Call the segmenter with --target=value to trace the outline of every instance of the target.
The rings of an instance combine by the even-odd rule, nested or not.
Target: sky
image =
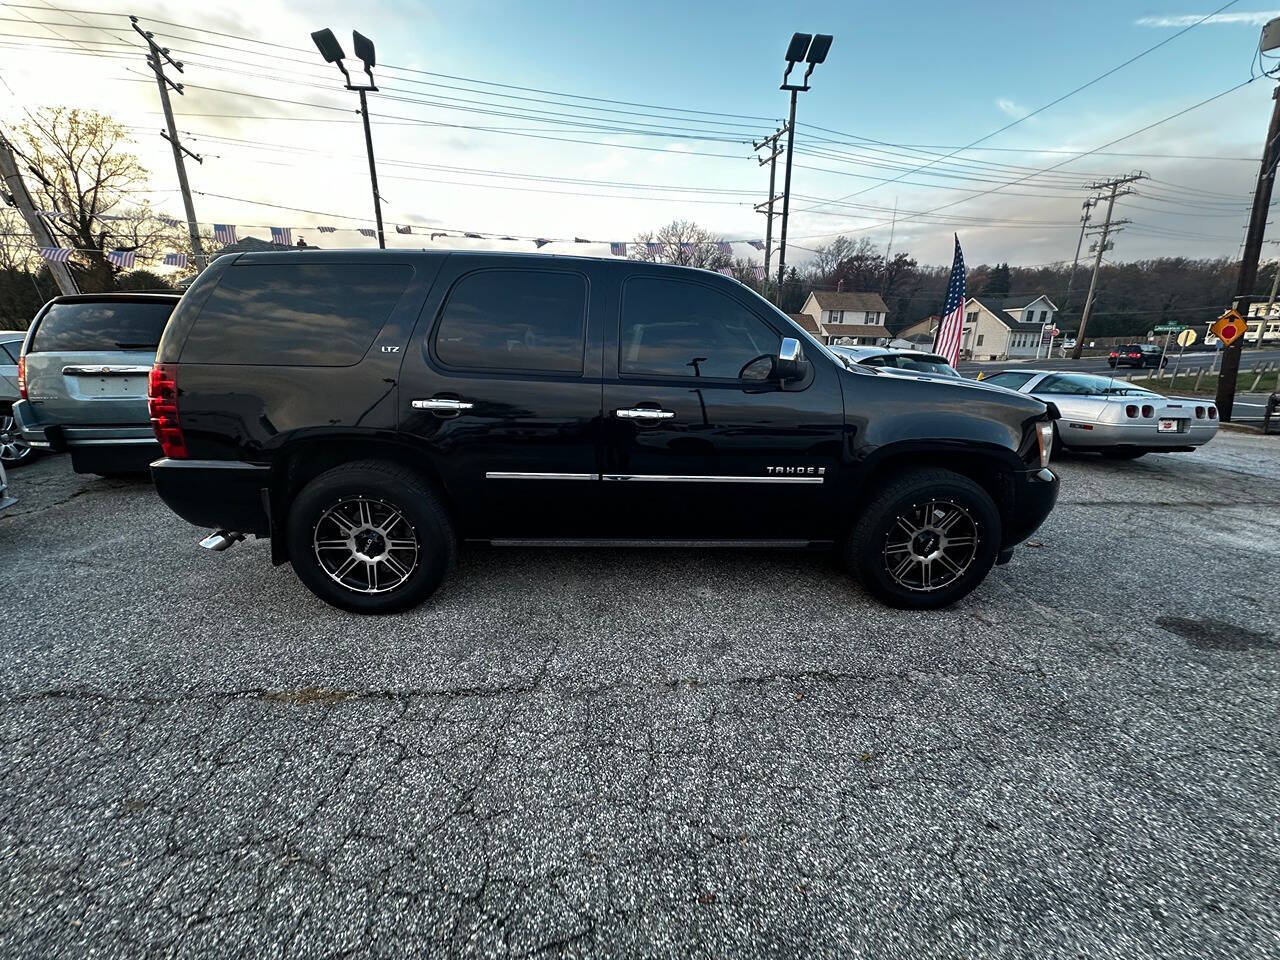
[[[151,173],[151,202],[177,217],[182,210],[155,87],[126,14],[133,12],[184,65],[185,94],[173,97],[182,136],[204,162],[188,166],[199,221],[237,224],[239,234],[266,237],[275,224],[322,246],[373,246],[353,228],[372,225],[372,202],[356,98],[310,44],[310,31],[331,26],[350,54],[353,27],[376,42],[378,91],[369,98],[389,246],[533,249],[527,238],[566,239],[543,250],[597,254],[676,218],[692,219],[735,243],[735,256],[762,259],[745,241],[763,237],[768,175],[750,141],[771,134],[787,117],[787,94],[779,90],[787,42],[794,31],[833,33],[832,51],[798,99],[789,262],[840,234],[909,253],[924,263],[948,263],[957,232],[969,263],[1041,264],[1072,260],[1079,237],[1079,216],[1091,182],[1136,171],[1149,175],[1115,205],[1126,224],[1107,258],[1238,256],[1275,87],[1256,58],[1260,25],[1280,12],[1242,0],[1044,3],[704,2],[497,2],[226,0],[216,5],[29,0],[0,4],[0,121],[8,128],[37,106],[62,105],[102,109],[129,126],[135,150]],[[417,237],[431,227],[520,238],[515,240]],[[390,224],[411,225],[416,236],[395,235]],[[321,223],[344,229],[321,237]]]

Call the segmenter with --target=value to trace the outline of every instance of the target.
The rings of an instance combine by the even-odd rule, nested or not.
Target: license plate
[[[146,386],[145,379],[139,376],[123,376],[93,377],[81,376],[77,378],[79,390],[83,395],[95,397],[133,397],[145,394]]]
[[[1173,419],[1162,419],[1158,421],[1157,431],[1162,433],[1167,432],[1178,432],[1180,427],[1180,421]]]

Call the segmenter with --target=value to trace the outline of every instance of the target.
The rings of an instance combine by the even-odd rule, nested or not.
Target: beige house
[[[966,301],[964,325],[961,344],[962,354],[976,360],[990,360],[1023,358],[1032,359],[1046,351],[1043,333],[1045,326],[1054,324],[1058,309],[1047,296],[1040,295],[1013,300],[994,300],[987,298],[971,297]]]
[[[879,293],[845,292],[841,286],[835,291],[814,291],[810,293],[801,310],[818,328],[815,335],[826,344],[845,342],[868,345],[880,345],[891,339],[887,327],[887,308]]]

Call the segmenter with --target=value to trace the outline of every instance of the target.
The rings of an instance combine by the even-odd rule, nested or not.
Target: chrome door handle
[[[411,408],[456,413],[472,409],[474,404],[466,401],[443,398],[432,398],[428,399],[416,399],[411,401]]]
[[[623,419],[646,420],[665,420],[674,418],[675,412],[660,409],[648,408],[625,408],[614,411],[617,417]]]

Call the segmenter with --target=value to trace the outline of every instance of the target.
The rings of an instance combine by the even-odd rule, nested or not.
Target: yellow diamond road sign
[[[1246,326],[1244,320],[1238,312],[1233,309],[1227,311],[1210,326],[1210,331],[1221,340],[1224,346],[1229,346],[1245,332]]]

